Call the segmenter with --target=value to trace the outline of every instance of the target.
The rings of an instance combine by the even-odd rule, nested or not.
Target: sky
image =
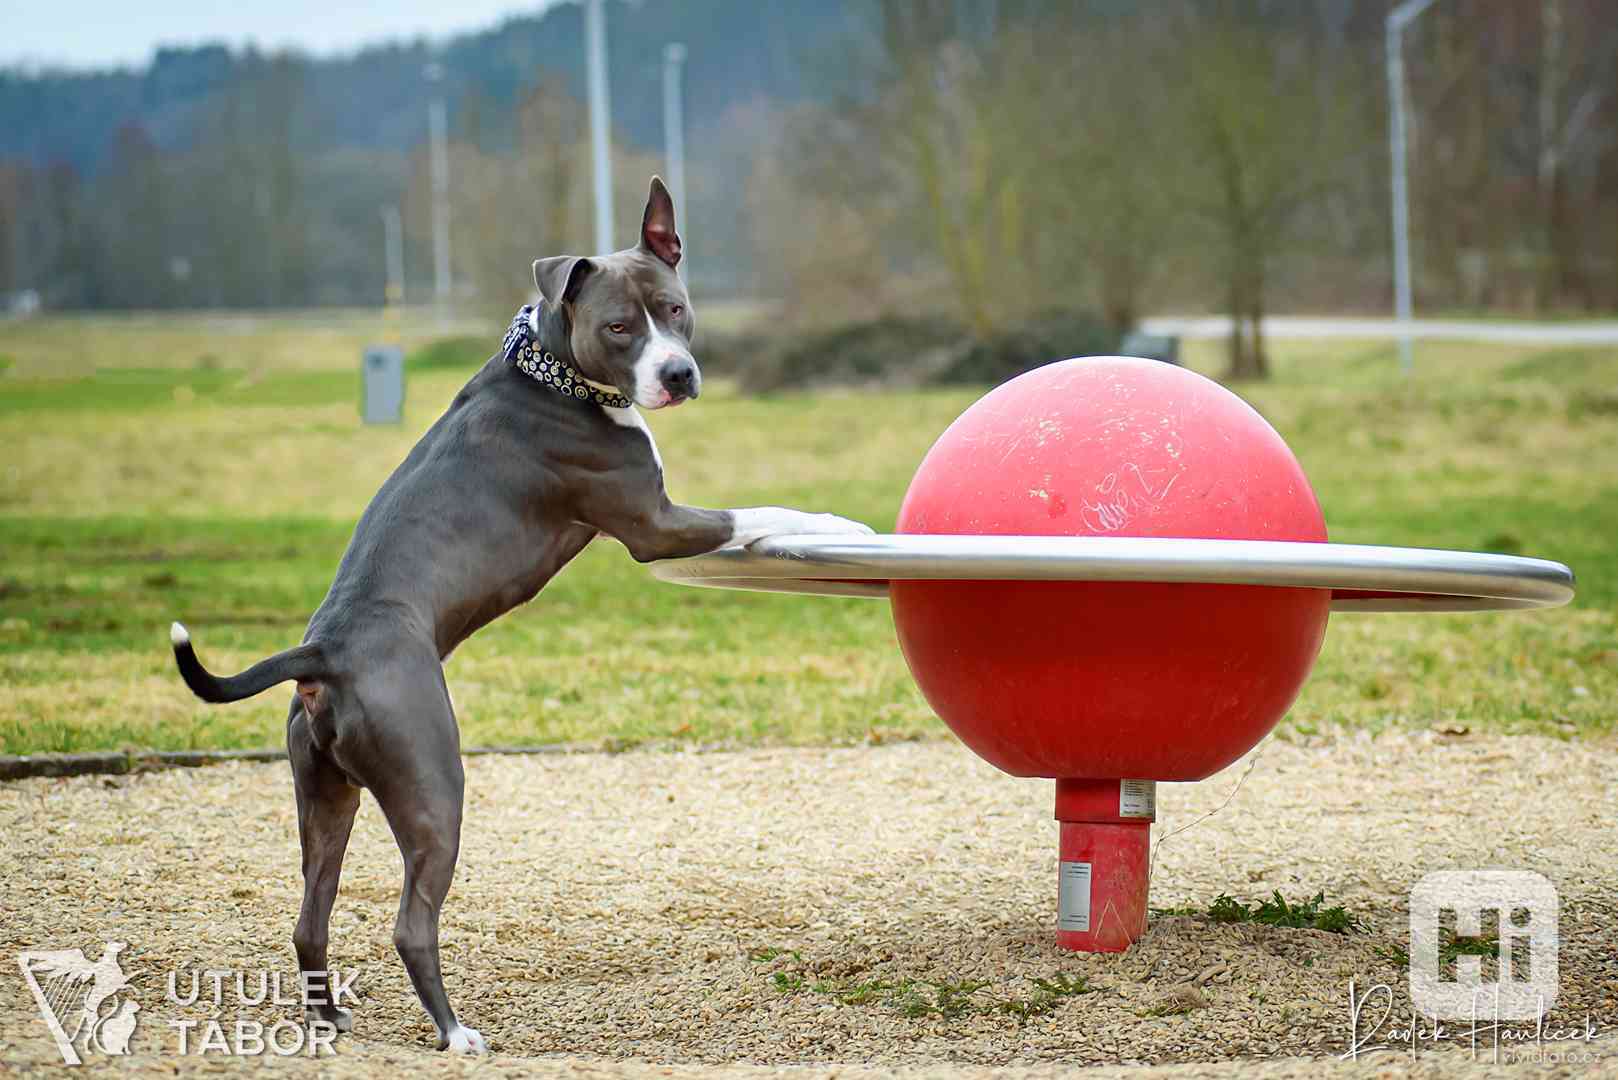
[[[537,13],[558,0],[392,0],[388,4],[314,0],[250,0],[244,3],[219,0],[71,0],[65,3],[43,3],[38,0],[0,0],[0,65],[55,66],[81,68],[143,65],[159,45],[223,42],[235,47],[253,43],[265,50],[291,46],[316,55],[342,52],[390,39],[434,38],[489,27],[508,15]]]

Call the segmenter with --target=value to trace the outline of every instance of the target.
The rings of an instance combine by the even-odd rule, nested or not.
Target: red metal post
[[[1056,793],[1056,817],[1060,823],[1057,945],[1066,949],[1089,952],[1117,952],[1125,950],[1146,932],[1150,860],[1150,828],[1155,816],[1155,782],[1143,780],[1058,779]]]

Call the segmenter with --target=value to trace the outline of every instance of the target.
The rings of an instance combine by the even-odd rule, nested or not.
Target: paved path
[[[1415,339],[1438,340],[1466,340],[1494,344],[1585,345],[1618,345],[1618,321],[1578,322],[1503,322],[1417,319],[1411,322]],[[1274,316],[1264,319],[1264,333],[1271,338],[1330,338],[1397,339],[1401,333],[1399,321],[1386,318],[1329,318],[1294,316]],[[1148,333],[1196,338],[1215,338],[1229,335],[1231,322],[1228,316],[1166,316],[1143,319],[1142,326]]]

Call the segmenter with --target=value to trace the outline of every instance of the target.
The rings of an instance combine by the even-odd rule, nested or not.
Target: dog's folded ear
[[[671,196],[660,177],[654,175],[651,180],[648,199],[643,216],[640,241],[641,249],[652,253],[672,268],[677,266],[681,257],[682,247],[681,240],[676,230],[675,210]]]
[[[569,303],[575,298],[581,285],[590,272],[594,270],[594,265],[588,258],[569,256],[557,256],[534,261],[532,269],[535,285],[544,298],[554,304]]]

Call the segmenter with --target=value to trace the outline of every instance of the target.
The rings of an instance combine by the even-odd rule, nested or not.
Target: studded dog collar
[[[568,364],[558,359],[536,340],[535,328],[537,321],[533,305],[524,305],[513,319],[503,339],[502,348],[505,359],[526,375],[558,393],[576,400],[614,408],[626,408],[632,405],[631,400],[620,393],[601,389]]]

